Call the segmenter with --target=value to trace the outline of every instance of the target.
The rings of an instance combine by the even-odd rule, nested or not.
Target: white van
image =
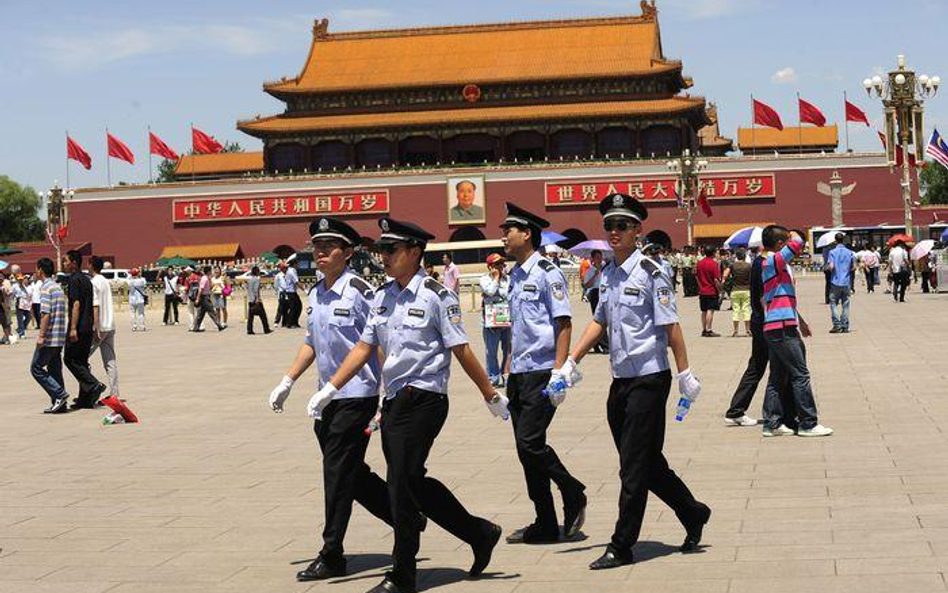
[[[119,269],[109,268],[101,271],[101,275],[108,280],[113,290],[119,285],[124,285],[131,278],[130,270],[126,269]]]

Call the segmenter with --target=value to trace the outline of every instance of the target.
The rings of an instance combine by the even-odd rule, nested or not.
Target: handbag
[[[228,297],[232,294],[233,290],[232,285],[228,284],[227,284],[223,287],[222,292],[223,297]]]
[[[192,282],[188,289],[188,299],[193,302],[197,304],[199,293],[200,288],[198,282]]]
[[[137,287],[134,289],[143,297],[144,305],[148,306],[149,300],[149,296],[139,288]]]

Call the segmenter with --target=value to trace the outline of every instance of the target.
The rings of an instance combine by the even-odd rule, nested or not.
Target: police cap
[[[398,242],[403,242],[416,244],[424,246],[429,241],[436,237],[413,223],[383,217],[378,223],[382,233],[377,243],[380,244],[390,244]]]
[[[328,239],[341,241],[347,245],[353,247],[358,246],[361,242],[361,237],[357,231],[349,225],[338,218],[330,217],[321,217],[310,223],[309,229],[311,237],[311,241],[324,240]]]
[[[517,226],[522,226],[539,230],[549,227],[550,222],[510,202],[506,202],[506,209],[507,213],[506,217],[500,226],[504,227],[516,225]]]
[[[605,197],[600,203],[599,210],[604,219],[619,216],[627,217],[642,222],[647,219],[648,213],[646,209],[639,200],[626,194],[614,193]]]
[[[672,242],[670,236],[665,231],[659,230],[654,230],[645,235],[643,250],[648,251],[660,248],[667,250],[671,250],[672,246]]]

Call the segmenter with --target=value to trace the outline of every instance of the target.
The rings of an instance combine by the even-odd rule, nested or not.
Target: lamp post
[[[58,186],[58,182],[54,182],[54,186],[46,193],[40,192],[41,199],[45,199],[47,203],[47,231],[51,242],[56,251],[56,268],[58,271],[61,267],[61,249],[62,241],[60,237],[60,229],[64,227],[68,224],[68,212],[66,201],[74,197],[75,192],[72,190],[64,190]]]
[[[697,200],[701,185],[699,173],[707,168],[708,164],[706,160],[697,158],[691,154],[690,149],[685,149],[680,157],[669,161],[665,164],[669,170],[677,174],[676,191],[679,198],[679,208],[685,212],[685,219],[687,226],[687,245],[693,245],[693,215],[697,207]]]
[[[897,165],[897,151],[899,147],[902,152],[902,192],[905,221],[905,234],[912,234],[911,168],[908,157],[910,146],[914,144],[916,157],[921,158],[924,153],[923,118],[923,108],[924,99],[934,96],[937,92],[941,81],[940,76],[916,75],[915,71],[907,70],[905,55],[898,55],[898,69],[888,73],[887,80],[878,75],[864,79],[863,85],[868,95],[882,100],[885,114],[886,140],[886,152],[890,167]]]

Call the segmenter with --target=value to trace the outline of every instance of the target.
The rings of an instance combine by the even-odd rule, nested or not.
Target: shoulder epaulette
[[[557,267],[549,260],[544,259],[540,259],[538,264],[544,272],[549,272]]]
[[[652,276],[658,276],[662,274],[662,268],[659,264],[649,257],[643,256],[640,262],[640,266],[648,273]]]
[[[349,281],[349,285],[356,289],[359,292],[367,299],[371,297],[374,293],[374,289],[366,282],[361,278],[357,276],[353,276]]]
[[[425,279],[424,283],[424,287],[436,293],[439,297],[443,298],[447,296],[450,292],[446,287],[434,279],[429,277]]]

